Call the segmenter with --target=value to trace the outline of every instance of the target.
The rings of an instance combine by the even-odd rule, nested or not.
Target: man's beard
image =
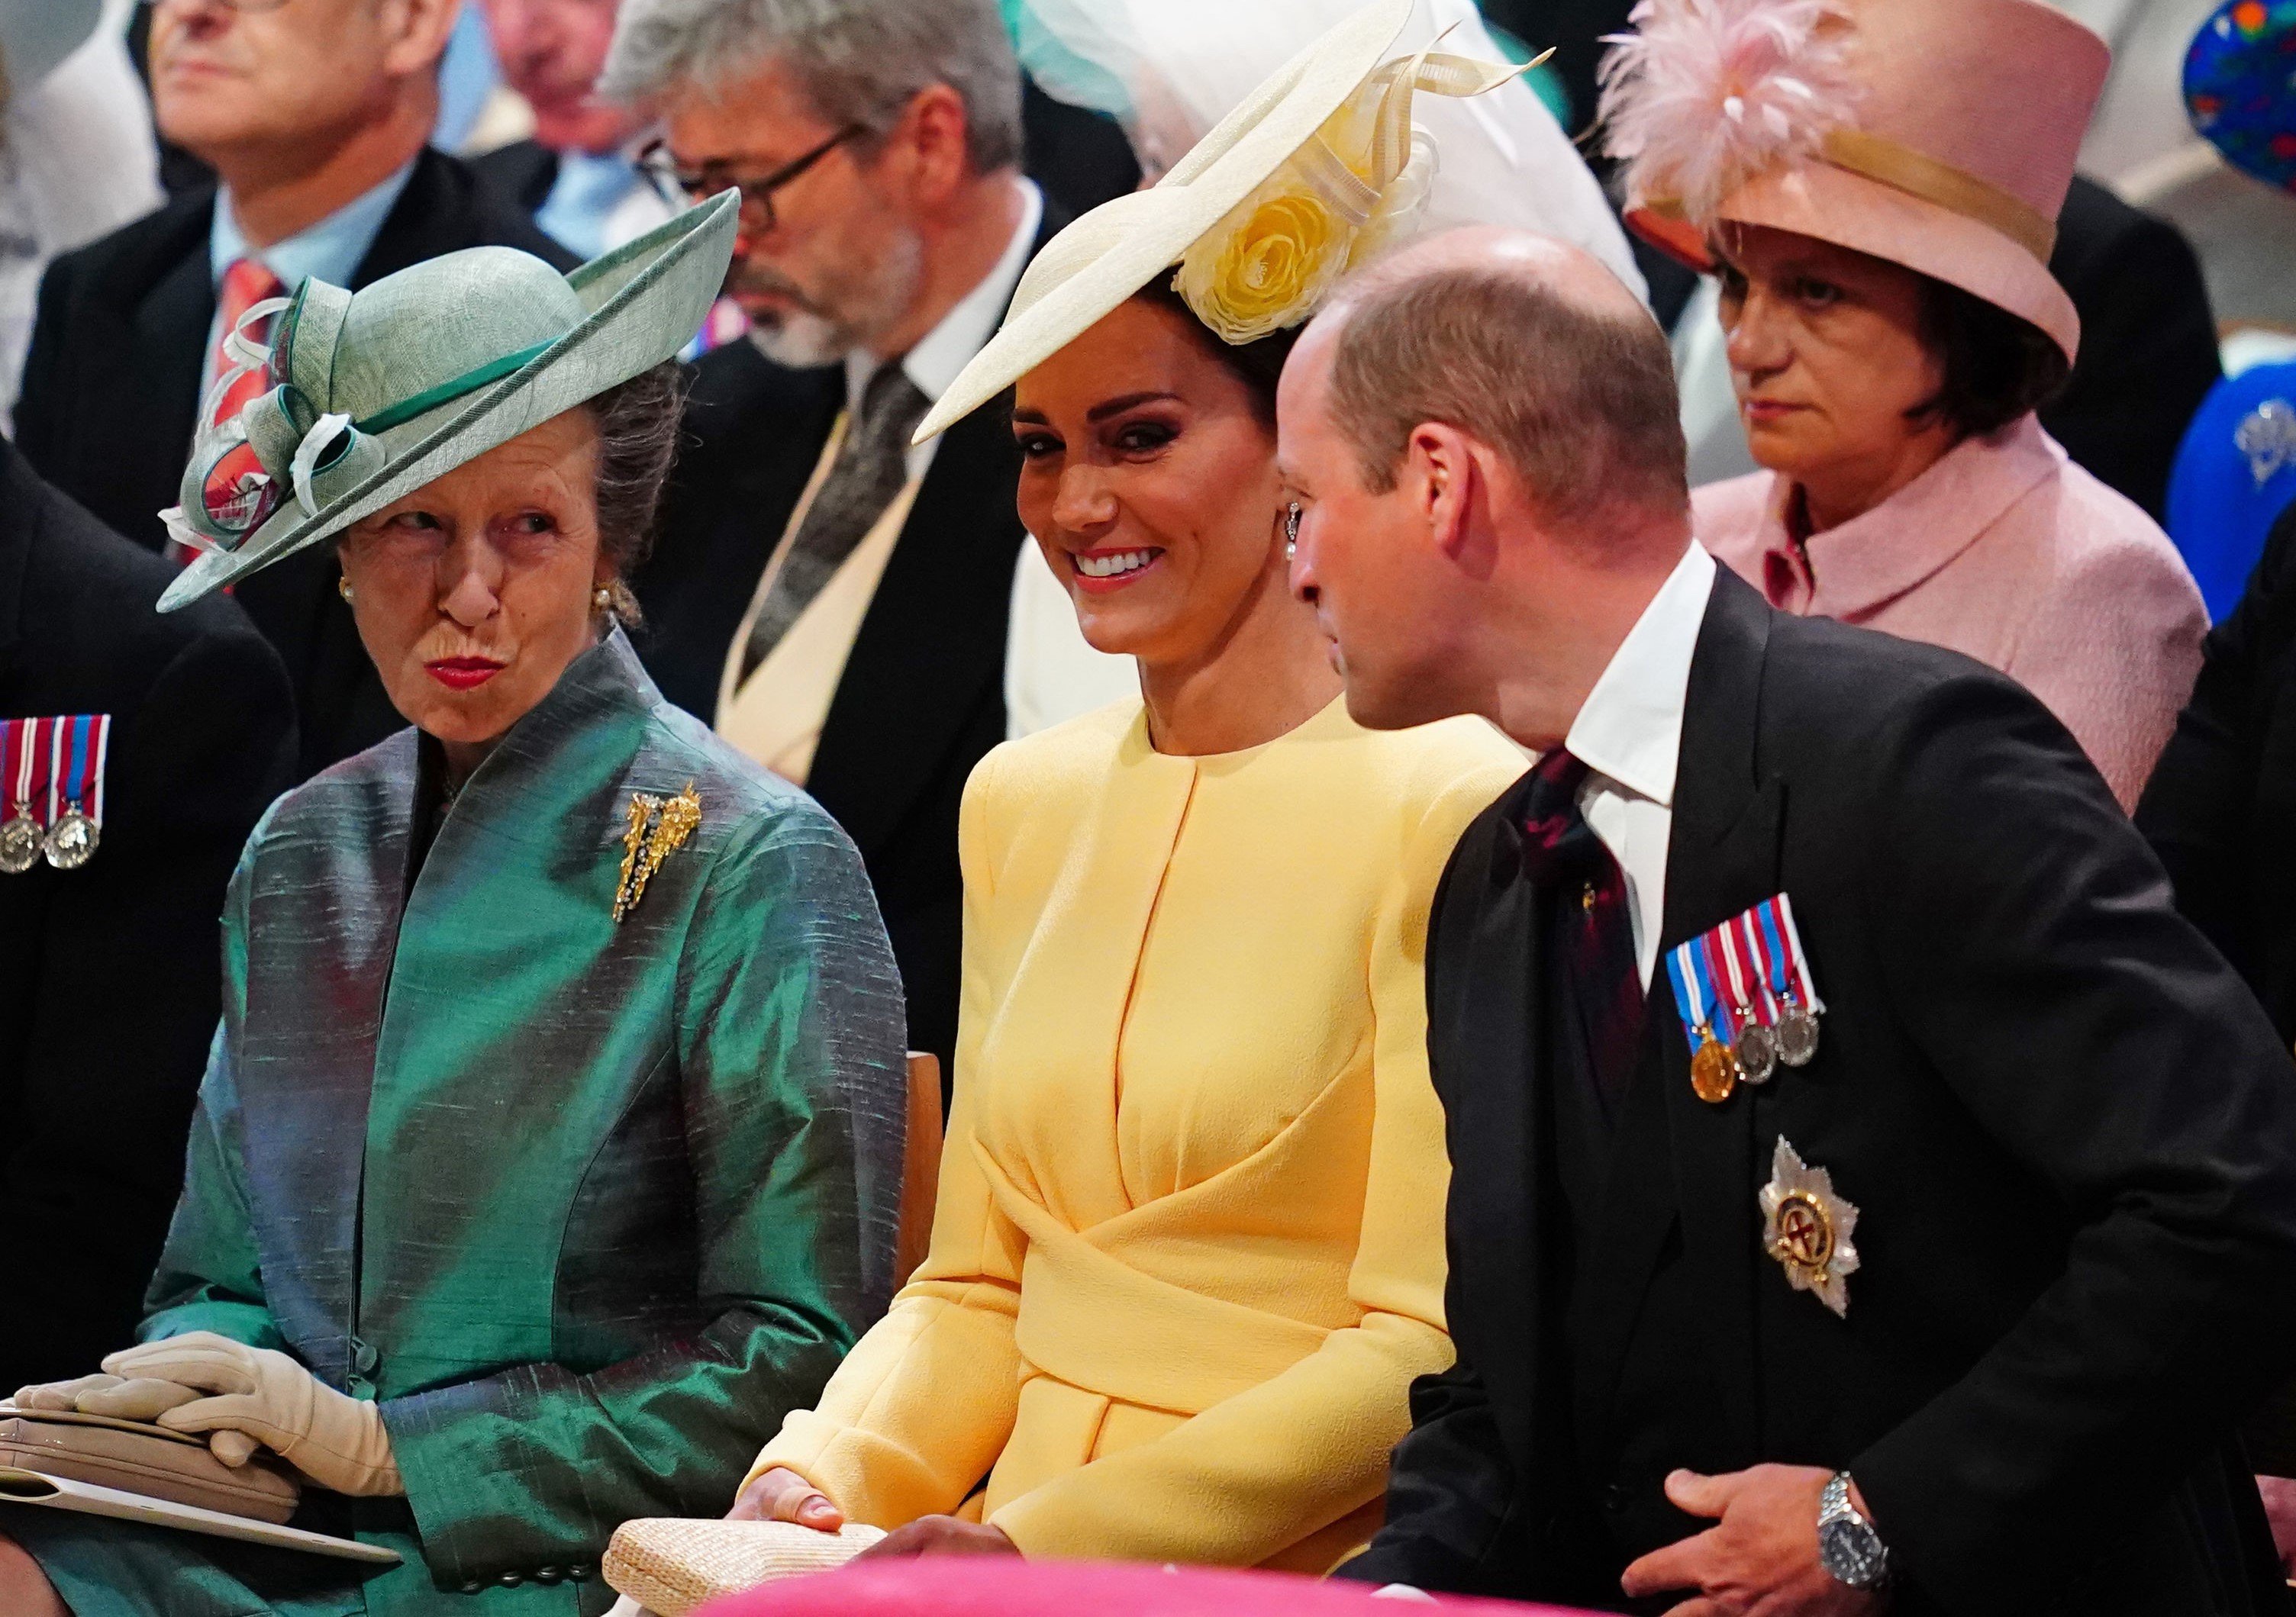
[[[778,294],[797,305],[775,322],[752,319],[747,336],[753,346],[773,362],[790,367],[815,367],[840,362],[849,353],[869,347],[902,320],[913,305],[923,281],[923,243],[914,233],[902,227],[892,232],[880,251],[840,273],[821,278],[836,290],[816,297],[780,273],[762,266],[736,268],[732,283],[735,290]]]

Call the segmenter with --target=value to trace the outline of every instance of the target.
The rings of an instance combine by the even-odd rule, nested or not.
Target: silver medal
[[[75,870],[86,865],[97,851],[101,833],[94,821],[75,804],[60,815],[46,835],[43,849],[48,864],[60,870]]]
[[[30,814],[29,805],[19,804],[12,818],[0,826],[0,873],[20,874],[29,870],[40,860],[45,840],[42,828]]]
[[[1775,1073],[1780,1053],[1778,1038],[1768,1026],[1748,1020],[1736,1036],[1734,1049],[1742,1076],[1747,1082],[1757,1085],[1766,1082]]]
[[[1816,1055],[1819,1041],[1819,1024],[1816,1017],[1798,1004],[1789,1004],[1774,1029],[1776,1058],[1787,1066],[1799,1068],[1807,1065]]]

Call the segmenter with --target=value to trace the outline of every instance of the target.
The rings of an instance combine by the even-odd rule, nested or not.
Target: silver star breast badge
[[[1793,1289],[1811,1292],[1838,1317],[1847,1317],[1847,1277],[1858,1269],[1860,1261],[1852,1239],[1859,1210],[1835,1192],[1828,1170],[1807,1164],[1783,1135],[1774,1148],[1772,1179],[1759,1192],[1766,1252],[1781,1264]]]

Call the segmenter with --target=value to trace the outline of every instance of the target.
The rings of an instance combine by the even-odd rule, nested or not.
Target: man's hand
[[[970,1556],[1019,1555],[1018,1548],[1001,1529],[947,1515],[926,1515],[897,1529],[860,1555],[857,1559],[912,1557],[926,1556],[964,1555]]]
[[[802,1477],[786,1467],[775,1466],[765,1471],[742,1490],[726,1519],[736,1521],[777,1521],[792,1523],[829,1533],[838,1532],[845,1519],[832,1502]]]
[[[1669,1500],[1688,1515],[1718,1519],[1718,1525],[1640,1558],[1625,1569],[1621,1588],[1631,1597],[1694,1589],[1699,1595],[1672,1608],[1667,1617],[1865,1617],[1882,1609],[1876,1594],[1850,1588],[1832,1576],[1819,1561],[1816,1526],[1821,1492],[1833,1472],[1815,1467],[1766,1465],[1712,1478],[1681,1470],[1669,1475],[1664,1489]],[[1852,1486],[1852,1502],[1865,1510]]]

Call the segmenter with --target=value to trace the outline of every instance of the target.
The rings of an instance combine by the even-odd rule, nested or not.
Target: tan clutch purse
[[[837,1568],[885,1536],[878,1528],[849,1523],[833,1535],[791,1523],[656,1518],[631,1520],[616,1531],[602,1564],[602,1575],[611,1587],[660,1617],[682,1617],[707,1601],[783,1578]]]
[[[69,1411],[21,1411],[0,1403],[0,1466],[33,1472],[276,1524],[285,1523],[298,1508],[300,1483],[283,1463],[260,1452],[234,1470],[216,1458],[203,1440],[152,1425]]]

